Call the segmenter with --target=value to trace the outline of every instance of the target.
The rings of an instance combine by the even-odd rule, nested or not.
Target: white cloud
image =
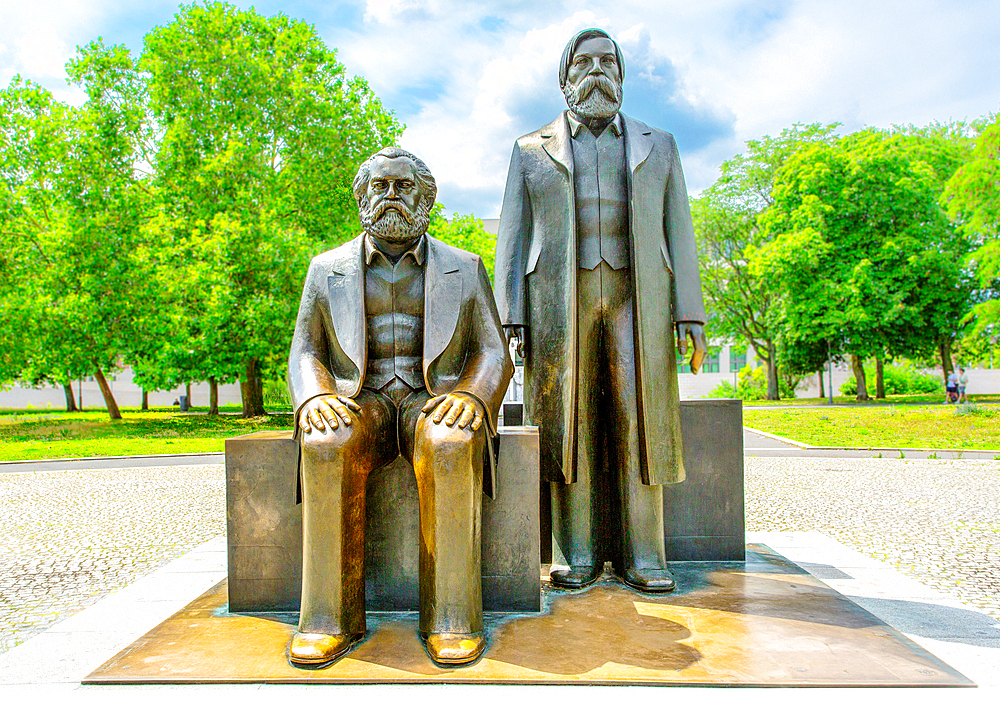
[[[604,26],[638,60],[627,67],[626,84],[654,66],[672,65],[675,81],[665,102],[682,102],[708,114],[732,114],[735,119],[735,135],[717,137],[695,152],[681,152],[689,185],[695,192],[715,180],[718,163],[740,151],[745,140],[777,132],[795,122],[844,122],[848,128],[979,116],[1000,107],[1000,4],[993,0],[912,0],[906,4],[890,0],[725,0],[628,0],[612,4],[585,0],[542,3],[520,0],[469,3],[456,0],[369,0],[355,6],[354,21],[321,20],[334,1],[316,0],[315,13],[302,1],[289,11],[314,24],[351,72],[364,76],[408,128],[402,142],[426,160],[441,183],[441,201],[488,217],[498,212],[513,139],[553,119],[561,103],[556,79],[558,58],[566,39],[583,26]],[[124,23],[147,23],[136,36],[171,19],[177,1],[152,0],[144,9],[103,0],[55,0],[39,2],[0,0],[0,80],[19,72],[69,96],[60,68],[76,46],[102,35],[112,43],[123,40],[108,30]],[[278,0],[253,2],[265,15],[287,10]],[[670,132],[677,126],[653,122]],[[236,0],[240,6],[249,7],[252,0]]]
[[[89,2],[81,0],[55,0],[47,2],[31,2],[0,0],[0,45],[6,49],[0,51],[0,77],[6,85],[14,74],[40,83],[52,91],[60,99],[78,103],[83,99],[81,91],[65,84],[65,64],[75,53],[76,46],[98,37],[98,29],[108,10],[108,2]]]

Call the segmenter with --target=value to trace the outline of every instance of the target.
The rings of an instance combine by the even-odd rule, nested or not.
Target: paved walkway
[[[1000,621],[1000,466],[994,461],[944,461],[824,458],[747,458],[745,465],[746,519],[748,531],[819,531],[914,578],[929,587],[977,607]]]
[[[225,534],[225,477],[222,465],[118,468],[0,474],[0,653],[140,578],[209,539]]]
[[[932,461],[841,458],[749,457],[746,462],[747,529],[771,534],[763,543],[792,549],[791,557],[836,587],[854,591],[858,601],[883,618],[899,617],[902,632],[918,637],[925,634],[961,659],[944,659],[976,679],[961,663],[1000,649],[1000,465],[992,461]],[[70,627],[69,617],[146,576],[141,602],[100,605],[105,613],[131,605],[130,626],[144,631],[178,607],[172,598],[191,599],[224,573],[224,471],[220,464],[9,473],[0,476],[0,651],[30,639],[35,649],[55,639],[36,636]],[[214,538],[210,566],[169,565],[168,571],[197,572],[165,595],[160,566]],[[0,658],[0,683],[23,682],[16,669],[4,676],[4,661],[20,660],[34,649],[19,647]],[[866,585],[858,574],[849,572],[853,557],[875,566],[879,576]],[[135,638],[124,624],[115,636],[93,634],[92,639],[120,647]],[[806,551],[799,536],[803,532],[814,534]],[[74,652],[56,651],[62,657]]]

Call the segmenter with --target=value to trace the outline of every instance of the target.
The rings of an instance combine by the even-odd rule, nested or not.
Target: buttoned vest
[[[577,232],[578,264],[580,269],[593,270],[603,260],[613,269],[618,270],[629,267],[627,170],[624,137],[609,126],[597,137],[584,125],[572,139]]]

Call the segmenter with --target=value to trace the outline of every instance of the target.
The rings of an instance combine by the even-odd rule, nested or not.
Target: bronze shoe
[[[428,655],[437,665],[450,667],[465,665],[475,661],[485,652],[485,638],[482,633],[471,634],[465,633],[432,633],[427,636],[425,642]]]
[[[550,580],[553,585],[563,588],[572,589],[578,589],[586,587],[594,583],[599,578],[603,571],[603,564],[599,565],[569,566],[561,565],[552,565],[549,572]]]
[[[288,658],[291,664],[298,667],[314,669],[327,667],[346,654],[354,643],[362,638],[363,634],[345,634],[333,635],[318,633],[311,633],[297,632],[293,637],[288,652]]]
[[[627,568],[622,577],[626,585],[634,589],[647,593],[665,593],[675,590],[675,583],[672,573],[667,569],[649,569]]]

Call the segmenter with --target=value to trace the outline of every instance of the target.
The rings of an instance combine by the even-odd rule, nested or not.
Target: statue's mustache
[[[607,77],[603,75],[587,75],[581,82],[577,88],[577,94],[580,100],[585,100],[596,89],[602,93],[609,99],[614,101],[619,98],[618,92],[614,83]]]
[[[377,204],[373,213],[372,221],[379,221],[388,211],[395,211],[402,217],[407,224],[412,224],[414,216],[406,206],[402,200],[394,199],[384,199]]]

